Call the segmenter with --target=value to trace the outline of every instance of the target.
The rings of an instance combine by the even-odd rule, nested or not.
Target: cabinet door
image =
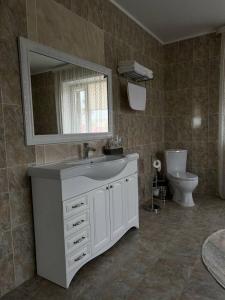
[[[89,195],[90,199],[91,215],[91,231],[92,249],[92,253],[95,254],[96,253],[107,245],[110,241],[110,227],[109,204],[109,193],[108,186],[104,186],[91,192]]]
[[[125,185],[126,205],[126,210],[128,227],[135,226],[139,226],[139,222],[138,205],[138,183],[137,174],[135,174],[125,179]]]
[[[126,226],[125,206],[124,191],[124,180],[123,180],[112,183],[110,186],[110,208],[111,228],[111,235],[112,239],[116,239],[122,236],[124,233]]]

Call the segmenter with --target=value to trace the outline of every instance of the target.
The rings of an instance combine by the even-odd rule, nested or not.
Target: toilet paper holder
[[[161,203],[160,205],[155,203],[155,200],[158,199],[163,202],[163,206],[165,206],[166,200],[167,187],[166,186],[166,181],[164,177],[159,177],[158,174],[161,170],[161,161],[155,157],[152,157],[152,165],[154,172],[154,173],[151,177],[151,198],[150,200],[151,202],[146,209],[157,214],[160,211],[161,207]]]

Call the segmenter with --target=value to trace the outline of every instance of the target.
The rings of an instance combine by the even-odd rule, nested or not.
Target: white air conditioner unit
[[[143,66],[135,61],[122,61],[119,63],[118,70],[119,74],[120,74],[127,78],[138,82],[142,81],[146,81],[152,79],[153,79],[153,71]]]

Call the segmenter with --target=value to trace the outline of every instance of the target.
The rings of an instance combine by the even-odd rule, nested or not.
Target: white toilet
[[[187,150],[179,150],[173,149],[175,150],[166,150],[165,153],[166,163],[167,175],[167,179],[168,179],[173,191],[173,200],[179,204],[185,207],[191,207],[195,205],[193,200],[192,193],[198,184],[198,176],[194,174],[187,172],[186,171],[187,154]]]

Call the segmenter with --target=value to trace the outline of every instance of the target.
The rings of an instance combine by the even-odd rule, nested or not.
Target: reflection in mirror
[[[92,133],[99,133],[108,132],[109,120],[108,105],[107,76],[101,73],[82,67],[71,64],[30,51],[29,56],[31,79],[32,101],[33,111],[34,133],[36,135],[69,134]]]

